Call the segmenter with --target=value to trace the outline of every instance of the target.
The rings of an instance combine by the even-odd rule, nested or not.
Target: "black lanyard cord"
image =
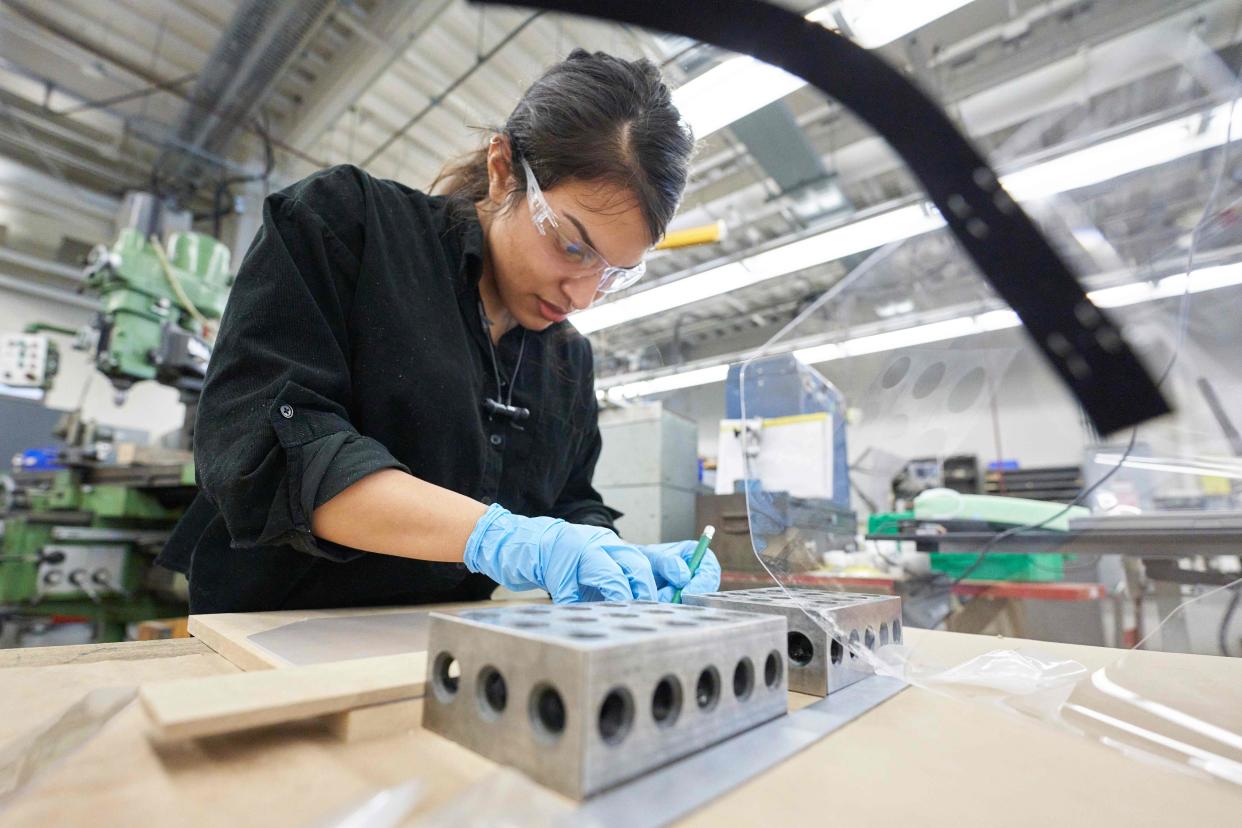
[[[490,415],[498,414],[512,418],[516,422],[526,419],[530,414],[529,409],[512,406],[513,395],[517,378],[524,355],[527,331],[523,329],[518,354],[510,380],[507,398],[505,396],[501,380],[496,352],[491,333],[491,321],[485,311],[481,299],[478,305],[481,320],[484,327],[497,390],[497,399],[485,399],[484,406]]]

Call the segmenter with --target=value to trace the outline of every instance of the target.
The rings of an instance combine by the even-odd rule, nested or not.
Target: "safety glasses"
[[[568,262],[588,273],[598,273],[599,282],[596,291],[602,294],[613,293],[633,285],[645,275],[646,266],[644,261],[630,268],[613,266],[597,251],[584,241],[569,236],[561,229],[557,216],[546,200],[528,162],[522,157],[521,162],[526,175],[528,204],[533,221],[540,234],[550,239],[555,244],[558,254]]]

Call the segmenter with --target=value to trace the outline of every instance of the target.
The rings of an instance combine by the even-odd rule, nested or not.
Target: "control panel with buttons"
[[[121,593],[128,546],[123,544],[60,544],[44,546],[37,574],[39,592],[44,596],[86,595],[96,597]]]
[[[14,387],[28,387],[37,388],[44,387],[49,370],[49,358],[50,344],[48,338],[41,335],[19,334],[6,334],[0,337],[0,383]]]

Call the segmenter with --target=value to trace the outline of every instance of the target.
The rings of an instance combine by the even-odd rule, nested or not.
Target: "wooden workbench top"
[[[1242,788],[1182,774],[1129,758],[1094,742],[990,707],[911,688],[791,759],[698,812],[685,825],[795,825],[834,822],[870,825],[1118,825],[1235,825],[1242,810]],[[0,826],[132,825],[304,825],[380,789],[417,776],[425,783],[416,814],[426,814],[466,796],[478,796],[480,806],[497,787],[517,802],[558,802],[540,789],[516,790],[511,774],[453,743],[418,728],[377,740],[340,743],[312,722],[178,745],[154,745],[147,737],[147,722],[138,704],[130,702],[79,749],[45,770],[14,798],[0,801]],[[93,690],[236,671],[236,667],[195,640],[0,651],[0,783],[12,749]],[[1170,692],[1181,689],[1186,711],[1242,734],[1242,659],[1137,652],[1125,654],[1124,676]],[[1123,653],[1108,649],[907,630],[907,639],[922,657],[950,665],[994,649],[1022,646],[1095,669],[1115,662]]]

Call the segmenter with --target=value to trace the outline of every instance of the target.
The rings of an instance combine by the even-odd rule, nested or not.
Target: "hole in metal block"
[[[601,602],[600,606],[617,608],[618,607],[626,607],[629,605],[624,602]]]
[[[729,617],[721,611],[721,614],[712,614],[700,616],[701,620],[707,621],[724,622],[729,621]]]
[[[551,613],[552,608],[544,606],[533,606],[531,607],[524,607],[518,611],[524,614],[537,614],[539,615]]]
[[[452,654],[446,651],[441,651],[436,657],[433,664],[433,688],[442,702],[451,701],[456,695],[458,690],[461,671],[459,662]]]
[[[697,605],[693,605],[681,604],[683,605],[678,605],[679,609],[683,612],[704,612],[706,608]]]
[[[605,743],[615,745],[621,742],[629,732],[633,719],[633,702],[629,691],[619,686],[608,693],[600,707],[598,719],[599,734]]]
[[[857,629],[850,631],[849,640],[849,647],[851,660],[857,659],[857,653],[860,647],[860,635]]]
[[[881,623],[879,631],[879,644],[881,648],[885,646],[889,643],[889,629],[887,623]]]
[[[655,607],[650,608],[646,608],[646,612],[650,614],[674,614],[673,610]]]
[[[709,666],[702,670],[696,683],[696,702],[699,708],[705,711],[709,711],[715,707],[719,699],[720,689],[720,676],[715,667]]]
[[[623,624],[616,627],[618,629],[630,632],[656,632],[658,628],[636,624]]]
[[[840,640],[834,637],[831,641],[830,650],[830,657],[831,663],[835,665],[841,663],[843,656],[844,648]]]
[[[814,645],[804,633],[797,631],[788,632],[787,639],[788,655],[792,663],[802,667],[810,663],[814,655]]]
[[[568,633],[569,637],[579,639],[599,639],[608,637],[605,633],[585,630],[573,630]]]
[[[753,690],[754,682],[754,669],[750,658],[743,657],[736,665],[733,674],[733,691],[736,698],[743,701],[748,698]]]
[[[573,616],[566,619],[570,622],[581,623],[598,623],[598,619],[594,617],[584,616]]]
[[[504,711],[507,703],[507,685],[502,675],[494,666],[488,665],[481,669],[477,683],[477,689],[480,708],[486,717],[494,719]]]
[[[543,683],[535,686],[530,696],[529,712],[532,725],[537,734],[547,740],[555,740],[563,731],[566,724],[566,713],[563,699],[557,690],[550,684]]]
[[[765,685],[770,689],[776,688],[780,683],[782,663],[780,654],[776,650],[772,650],[765,659],[764,670]]]
[[[680,683],[675,676],[667,675],[660,680],[653,693],[652,702],[652,716],[658,726],[669,727],[674,724],[679,715],[682,702],[682,692]]]
[[[900,619],[894,619],[892,622],[892,641],[896,644],[900,644],[902,640],[902,625]]]
[[[548,622],[538,621],[529,621],[523,620],[514,622],[513,625],[516,628],[536,628],[549,626]]]
[[[558,605],[557,609],[570,612],[593,612],[594,610],[591,606],[577,605]]]
[[[696,627],[700,625],[696,621],[677,619],[672,619],[665,622],[668,626],[689,627]]]
[[[621,612],[615,612],[611,613],[607,613],[607,617],[614,618],[638,618],[639,614],[635,613]]]
[[[874,650],[876,641],[876,633],[870,626],[865,629],[864,642],[865,647],[869,650]]]

